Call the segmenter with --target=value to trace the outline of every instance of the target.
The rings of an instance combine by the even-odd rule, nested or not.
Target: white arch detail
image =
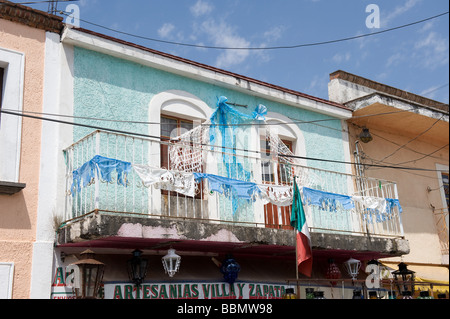
[[[155,122],[159,123],[161,118],[161,114],[169,115],[183,118],[191,120],[195,123],[200,123],[208,119],[213,111],[207,104],[197,97],[189,92],[178,90],[168,90],[155,95],[150,101],[148,111],[148,118],[149,122]],[[160,152],[159,143],[151,143],[149,161],[154,165],[159,166]],[[149,125],[149,135],[154,136],[160,136],[161,125]]]
[[[270,124],[279,124],[277,125],[270,125],[269,128],[282,139],[289,140],[293,142],[293,154],[300,156],[306,156],[306,151],[304,135],[300,129],[296,124],[293,124],[291,119],[282,114],[274,112],[268,112],[266,118],[266,122]],[[301,165],[307,166],[306,159],[298,159]]]

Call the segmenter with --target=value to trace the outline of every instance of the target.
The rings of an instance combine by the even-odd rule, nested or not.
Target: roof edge
[[[25,25],[34,28],[56,33],[61,33],[64,27],[63,18],[55,15],[49,14],[45,12],[28,7],[5,0],[0,0],[0,18]]]
[[[417,103],[426,107],[435,109],[439,111],[449,113],[449,105],[438,101],[434,100],[409,92],[384,84],[341,70],[338,70],[330,74],[330,80],[336,79],[340,79],[370,88],[379,92],[385,93],[391,96],[394,96],[408,101]]]
[[[343,110],[352,112],[352,110],[344,105],[297,91],[266,82],[221,69],[215,67],[177,56],[153,49],[140,45],[116,38],[90,30],[82,28],[72,28],[73,30],[114,42],[123,45],[127,46],[157,55],[183,63],[187,64],[220,74],[232,77],[255,84],[263,86],[269,89],[276,90],[302,98],[308,99],[315,102],[324,104]]]

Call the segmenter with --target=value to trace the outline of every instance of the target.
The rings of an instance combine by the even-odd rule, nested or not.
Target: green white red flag
[[[290,223],[296,230],[296,251],[297,265],[299,272],[311,278],[312,268],[312,263],[313,259],[312,257],[311,240],[307,223],[305,214],[302,203],[301,196],[298,186],[294,178],[294,182],[293,203]]]

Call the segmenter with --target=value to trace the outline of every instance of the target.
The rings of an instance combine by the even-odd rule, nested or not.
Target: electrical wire
[[[28,118],[35,119],[74,126],[78,126],[88,128],[110,132],[142,137],[153,139],[156,142],[162,143],[162,136],[154,136],[146,134],[126,131],[84,124],[79,123],[75,123],[31,115],[23,114],[14,112],[6,111],[1,108],[0,112],[6,114]],[[289,158],[293,158],[314,161],[343,164],[350,165],[357,165],[357,163],[336,160],[315,158],[302,156],[279,154],[277,155]],[[407,170],[425,171],[440,172],[448,172],[448,170],[437,170],[421,168],[409,167],[403,167],[386,165],[368,164],[364,164],[372,167],[377,167],[394,169]],[[241,151],[250,153],[261,154],[265,154],[265,152],[258,151],[225,147],[200,143],[190,143],[193,144],[197,144],[198,146],[205,147],[228,149],[235,151]],[[173,140],[171,141],[175,142],[178,140]]]
[[[424,131],[422,132],[412,139],[408,141],[408,142],[401,146],[393,152],[382,159],[380,160],[381,162],[394,155],[400,150],[423,135],[429,131],[436,125],[441,121],[444,116],[443,114],[439,119],[438,119],[428,128]]]
[[[373,136],[384,140],[388,142],[397,146],[402,146],[402,145],[383,136],[379,134],[378,134],[372,130],[371,131],[371,135],[373,135]],[[437,159],[441,159],[440,157],[436,157],[425,153],[423,153],[414,149],[404,146],[403,148],[410,151],[420,155],[425,156],[431,157]],[[351,124],[355,127],[361,129],[364,128],[354,123],[349,123]],[[356,135],[354,137],[356,141],[359,137],[360,136]],[[371,161],[372,160],[376,162],[378,161],[370,157]],[[388,163],[387,164],[391,165],[394,163]]]
[[[324,45],[337,43],[347,41],[373,36],[392,31],[408,27],[429,21],[440,17],[449,14],[449,10],[434,16],[410,23],[380,31],[360,35],[349,37],[332,40],[317,42],[302,44],[265,47],[234,47],[216,46],[193,44],[163,40],[134,34],[122,31],[111,28],[76,17],[75,18],[82,22],[101,28],[117,33],[145,40],[167,44],[190,47],[206,49],[225,50],[248,50],[257,51],[268,50],[291,49]],[[60,11],[59,13],[66,16],[71,16],[69,12]]]
[[[316,124],[322,122],[336,121],[340,121],[343,119],[335,118],[322,119],[318,120],[304,121],[293,119],[291,117],[292,122],[262,123],[258,123],[222,124],[218,123],[214,125],[218,127],[221,126],[231,127],[240,126],[273,126],[291,124],[296,124],[300,125],[305,124],[312,124],[331,129],[335,128]],[[100,118],[78,116],[58,114],[52,113],[47,113],[28,111],[21,111],[22,113],[26,113],[40,115],[60,117],[89,120],[112,122],[131,124],[156,125],[160,125],[160,122],[138,121],[121,120]],[[415,110],[413,109],[407,109],[409,110],[404,110],[371,114],[356,116],[352,117],[352,119],[357,119],[377,116],[381,116],[402,113]],[[18,112],[11,109],[7,109],[3,108],[3,110],[13,112]],[[202,125],[207,125],[205,124],[199,124]]]

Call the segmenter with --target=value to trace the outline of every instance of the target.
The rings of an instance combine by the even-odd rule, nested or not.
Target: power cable
[[[31,114],[40,115],[60,117],[89,120],[121,123],[132,124],[155,125],[160,125],[160,122],[138,121],[120,120],[100,118],[68,115],[59,114],[51,113],[47,113],[28,111],[19,111],[22,113],[27,113]],[[292,122],[272,123],[256,123],[222,124],[218,123],[214,126],[224,126],[228,127],[243,126],[273,126],[289,124],[312,124],[331,129],[335,129],[333,128],[316,124],[320,122],[336,121],[340,121],[343,119],[335,118],[323,119],[308,121],[304,121],[293,119],[291,117]],[[352,119],[357,119],[377,116],[381,116],[402,113],[414,110],[413,108],[408,110],[404,110],[371,114],[356,116],[352,117]],[[17,111],[10,109],[2,109],[6,111],[17,112]],[[205,125],[204,123],[199,125]]]
[[[439,119],[438,119],[428,128],[424,131],[417,135],[417,136],[410,140],[408,142],[401,146],[393,152],[382,159],[379,161],[381,162],[392,156],[398,152],[400,150],[409,144],[423,135],[429,131],[436,125],[441,121],[444,116],[443,114]]]
[[[324,45],[336,43],[368,37],[373,36],[392,31],[408,27],[435,19],[448,14],[449,10],[434,16],[410,23],[380,31],[360,35],[338,39],[325,41],[302,44],[280,46],[262,47],[236,47],[214,46],[194,44],[170,41],[137,35],[107,27],[102,25],[79,18],[75,18],[82,22],[117,33],[141,39],[156,42],[167,44],[190,47],[207,49],[226,50],[251,50],[253,51],[262,50],[295,49],[296,48],[308,47]],[[61,11],[59,13],[66,16],[71,15],[67,12]]]
[[[157,142],[162,143],[162,137],[158,136],[154,136],[146,134],[126,131],[90,125],[85,124],[75,123],[42,117],[17,113],[3,110],[0,110],[1,113],[46,121],[74,126],[77,126],[110,132],[123,134],[136,136],[153,139]],[[357,165],[357,163],[327,159],[323,159],[300,156],[293,155],[277,154],[277,155],[289,158],[294,158],[315,161],[334,163],[350,165]],[[448,172],[448,170],[436,170],[420,168],[410,167],[404,167],[383,165],[369,164],[364,165],[375,167],[389,168],[393,169],[410,170],[424,171],[441,172]],[[260,151],[232,148],[220,146],[206,144],[200,143],[190,143],[192,144],[196,144],[203,147],[219,148],[226,149],[230,149],[234,151],[239,151],[258,154],[266,153]],[[176,139],[171,141],[176,142]]]
[[[373,135],[373,136],[384,140],[388,142],[397,146],[402,146],[402,145],[383,136],[378,134],[372,130],[371,131],[371,135]],[[421,152],[406,146],[403,147],[403,148],[410,151],[420,155],[425,156],[431,157],[437,159],[441,159],[440,157],[436,157],[429,154],[423,153]],[[349,123],[356,127],[360,129],[362,129],[362,127],[354,123]],[[359,137],[357,134],[355,137],[356,141]],[[378,161],[372,158],[369,158],[372,160],[376,162],[378,162]],[[394,163],[386,163],[390,165]]]

